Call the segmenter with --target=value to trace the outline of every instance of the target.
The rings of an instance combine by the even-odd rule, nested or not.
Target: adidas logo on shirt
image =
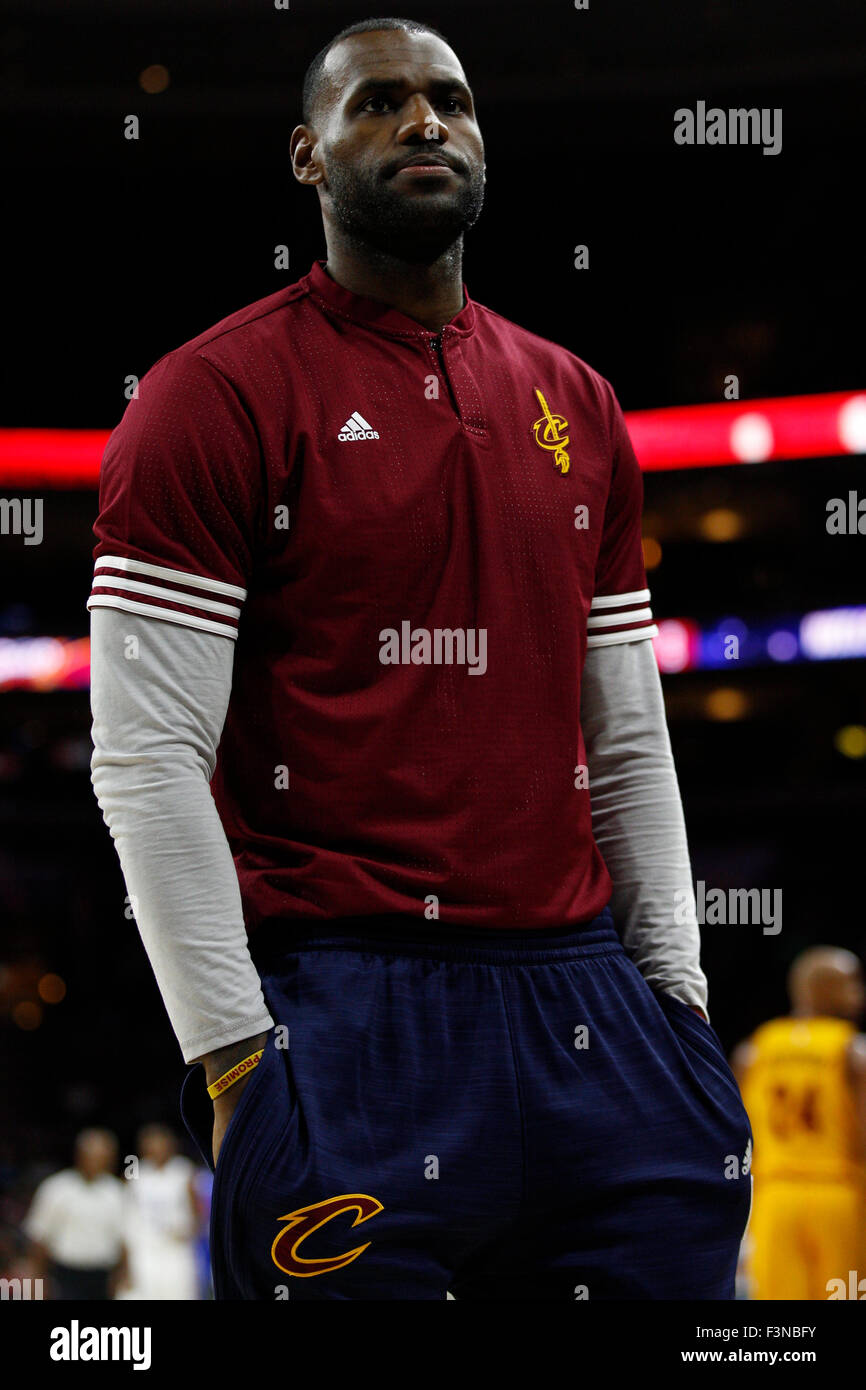
[[[364,418],[359,412],[355,411],[346,422],[338,435],[338,440],[345,442],[359,441],[366,439],[379,439],[379,435]]]

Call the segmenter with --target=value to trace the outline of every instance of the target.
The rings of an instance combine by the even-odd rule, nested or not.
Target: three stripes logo
[[[355,411],[345,423],[338,435],[338,440],[342,442],[354,442],[369,439],[379,439],[379,435],[357,410]]]

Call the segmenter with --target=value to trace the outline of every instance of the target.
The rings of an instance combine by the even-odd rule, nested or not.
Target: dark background
[[[625,410],[721,400],[725,375],[738,374],[742,398],[864,388],[862,180],[866,54],[858,3],[594,0],[586,13],[558,3],[400,3],[397,13],[431,22],[451,39],[474,89],[487,150],[489,200],[467,243],[464,275],[472,297],[578,353],[613,382]],[[287,159],[305,65],[342,25],[378,12],[366,6],[294,0],[286,13],[265,0],[7,3],[0,38],[6,200],[2,426],[113,427],[122,413],[124,379],[225,315],[301,276],[324,250],[316,196],[294,183]],[[6,1094],[0,1114],[6,1175],[14,1182],[23,1162],[65,1160],[68,1139],[84,1123],[109,1123],[127,1144],[142,1119],[178,1121],[177,1094],[184,1068],[133,923],[124,916],[125,886],[90,785],[88,693],[0,692],[0,1043]],[[785,1004],[784,969],[802,946],[827,940],[863,951],[864,766],[834,748],[840,726],[866,723],[863,662],[856,661],[666,676],[665,691],[697,878],[711,885],[783,889],[783,932],[766,937],[758,926],[704,927],[713,1021],[727,1047]],[[827,537],[825,501],[862,485],[863,456],[646,475],[646,532],[662,541],[663,561],[649,576],[658,617],[758,617],[866,601],[863,537]],[[45,492],[45,541],[37,548],[0,536],[0,634],[85,635],[96,492]],[[700,99],[716,105],[783,108],[783,150],[774,158],[753,147],[680,148],[673,143],[673,112]],[[13,1010],[47,970],[63,976],[66,999],[42,1006],[39,1027],[18,1027]],[[738,510],[743,535],[724,545],[701,539],[699,518],[718,505]],[[705,698],[722,683],[744,692],[744,717],[728,722],[709,717]],[[168,90],[145,96],[138,75],[154,62],[170,70]],[[573,247],[589,244],[590,270],[573,270]],[[123,139],[126,114],[140,115],[141,140]],[[290,272],[274,270],[274,246],[290,246]]]

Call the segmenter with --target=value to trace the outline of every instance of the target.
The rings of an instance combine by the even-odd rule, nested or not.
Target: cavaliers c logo
[[[542,449],[554,451],[554,462],[564,476],[569,471],[570,463],[567,447],[570,441],[567,431],[568,423],[563,416],[550,410],[541,389],[535,388],[535,392],[544,413],[532,426],[536,442]]]
[[[271,1252],[273,1261],[283,1272],[296,1277],[311,1277],[336,1270],[352,1262],[368,1247],[370,1241],[338,1256],[318,1259],[306,1259],[298,1254],[298,1248],[306,1238],[334,1217],[346,1211],[356,1211],[357,1215],[352,1222],[353,1227],[375,1215],[384,1208],[377,1199],[361,1194],[344,1194],[303,1208],[278,1218],[289,1223],[279,1234],[273,1244]]]

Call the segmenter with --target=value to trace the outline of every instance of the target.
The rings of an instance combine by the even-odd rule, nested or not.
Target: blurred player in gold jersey
[[[866,1037],[856,1029],[866,1006],[866,990],[861,962],[850,951],[816,946],[796,958],[787,977],[792,1014],[766,1022],[737,1048],[731,1060],[752,1125],[754,1200],[746,1241],[746,1267],[750,1296],[755,1299],[826,1300],[831,1279],[848,1281],[851,1270],[866,1276]]]

